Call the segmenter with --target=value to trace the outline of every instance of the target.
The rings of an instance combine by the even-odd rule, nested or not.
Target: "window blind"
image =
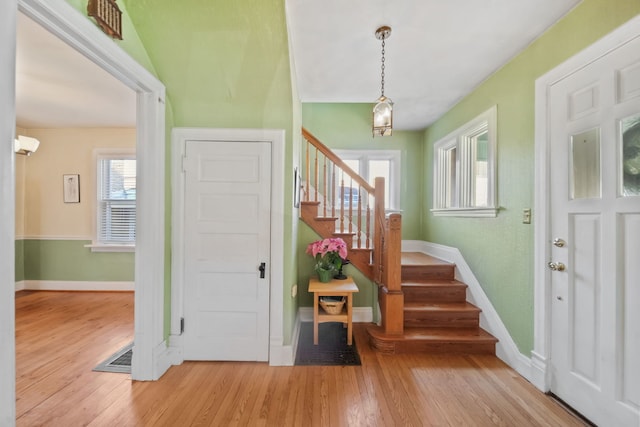
[[[136,160],[128,158],[99,158],[99,177],[100,181],[98,207],[98,238],[100,243],[111,244],[126,244],[135,242],[136,202]]]

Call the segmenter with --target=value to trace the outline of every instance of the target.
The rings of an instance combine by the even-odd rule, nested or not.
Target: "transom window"
[[[434,144],[434,203],[433,214],[437,216],[470,216],[495,217],[497,213],[495,198],[495,163],[497,108],[495,106],[468,123]]]
[[[400,210],[400,170],[401,154],[400,150],[333,150],[348,166],[373,185],[376,177],[383,177],[385,180],[385,210]],[[344,200],[345,207],[349,206],[349,203],[356,204],[360,202],[360,196],[358,193],[358,188],[352,188],[345,184],[345,187],[340,189],[338,193]]]

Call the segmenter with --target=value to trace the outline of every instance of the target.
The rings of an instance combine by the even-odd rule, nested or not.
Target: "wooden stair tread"
[[[336,217],[321,217],[317,216],[314,218],[316,221],[320,221],[333,222],[337,221],[339,219]]]
[[[479,313],[483,310],[472,304],[467,302],[432,302],[428,303],[420,302],[405,302],[404,311],[423,312],[472,312]]]
[[[352,237],[356,235],[356,233],[354,232],[344,232],[336,231],[332,234],[336,237],[341,237],[345,236],[347,237],[352,236]]]
[[[403,267],[422,266],[435,266],[433,265],[442,266],[449,266],[453,264],[443,260],[431,256],[420,252],[401,252],[401,264]]]
[[[407,328],[402,335],[395,335],[385,334],[381,327],[373,327],[368,329],[371,336],[376,339],[382,341],[427,341],[437,343],[471,343],[475,342],[490,343],[497,343],[499,340],[481,328],[431,328],[427,327],[415,328]]]
[[[437,279],[426,279],[425,281],[413,280],[402,281],[401,284],[402,287],[413,288],[428,288],[448,286],[455,287],[462,287],[466,288],[469,286],[464,283],[457,280]]]

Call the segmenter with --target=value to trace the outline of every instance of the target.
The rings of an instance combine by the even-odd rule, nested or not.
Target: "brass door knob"
[[[566,267],[563,263],[559,262],[555,263],[556,262],[549,262],[548,265],[549,268],[554,271],[563,271],[567,268]]]

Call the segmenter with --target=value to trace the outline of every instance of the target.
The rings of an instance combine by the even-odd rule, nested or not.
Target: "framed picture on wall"
[[[80,193],[79,174],[63,174],[63,197],[64,203],[80,203]]]

